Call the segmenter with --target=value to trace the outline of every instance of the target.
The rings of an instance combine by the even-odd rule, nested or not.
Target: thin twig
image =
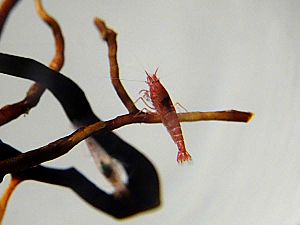
[[[0,126],[7,123],[25,113],[28,113],[29,110],[37,105],[41,97],[45,90],[45,88],[40,85],[36,83],[30,87],[24,100],[20,101],[20,102],[5,106],[0,109]],[[64,61],[64,41],[61,30],[58,23],[49,15],[47,13],[43,8],[41,4],[40,0],[35,0],[37,11],[42,19],[49,25],[52,30],[54,36],[56,49],[54,58],[52,60],[49,67],[54,70],[58,71],[62,68]],[[2,8],[8,9],[7,8],[2,5]],[[6,12],[5,16],[9,15]]]
[[[15,189],[22,181],[23,180],[15,176],[12,176],[12,177],[8,186],[5,192],[2,196],[0,200],[0,224],[2,224],[2,221],[8,204],[9,200],[13,193]]]
[[[46,12],[42,5],[41,0],[36,0],[35,3],[36,9],[39,15],[44,22],[47,23],[52,30],[53,35],[55,40],[55,55],[51,62],[49,66],[52,69],[56,71],[60,71],[64,63],[64,39],[59,25],[57,21]]]
[[[199,112],[183,113],[179,113],[178,115],[181,122],[199,121],[212,120],[224,121],[239,122],[244,122],[248,123],[253,118],[254,114],[250,112],[245,112],[234,110],[227,110],[229,111],[225,111],[205,112]]]
[[[117,34],[111,29],[107,27],[104,21],[98,18],[95,18],[94,22],[100,33],[102,37],[106,42],[108,46],[109,55],[110,71],[111,79],[113,86],[122,102],[125,106],[129,112],[135,114],[139,112],[134,103],[129,96],[126,91],[121,82],[119,78],[119,69],[117,59],[117,45],[116,38]]]
[[[0,36],[1,38],[2,31],[4,27],[5,22],[6,22],[9,15],[13,8],[16,4],[19,1],[17,0],[3,0],[1,5],[0,6]]]

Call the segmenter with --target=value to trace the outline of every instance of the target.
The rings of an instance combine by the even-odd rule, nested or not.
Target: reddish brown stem
[[[48,25],[51,29],[54,37],[55,43],[55,54],[49,66],[52,69],[56,71],[60,71],[64,63],[64,39],[59,25],[55,19],[48,14],[47,13],[43,7],[40,0],[36,0],[35,3],[36,9],[39,15],[44,22],[48,24]]]
[[[122,102],[130,113],[138,113],[139,111],[136,107],[134,103],[129,96],[126,91],[121,82],[119,78],[119,69],[117,59],[117,45],[116,38],[117,34],[111,29],[107,27],[104,21],[98,18],[95,18],[94,22],[100,33],[102,37],[106,42],[108,46],[109,55],[110,69],[111,80],[114,87],[118,95]]]

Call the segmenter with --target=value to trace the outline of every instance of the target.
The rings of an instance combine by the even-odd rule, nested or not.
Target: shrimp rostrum
[[[178,148],[177,161],[179,163],[192,160],[191,155],[187,152],[184,141],[180,124],[179,119],[174,106],[170,97],[167,91],[164,87],[160,82],[156,74],[157,72],[157,68],[153,75],[150,75],[145,71],[147,75],[147,82],[146,82],[149,86],[149,91],[145,91],[146,96],[150,98],[155,110],[160,117],[161,121],[168,131]]]

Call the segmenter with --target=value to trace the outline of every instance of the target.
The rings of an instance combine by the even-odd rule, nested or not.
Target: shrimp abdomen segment
[[[161,115],[161,119],[163,123],[167,129],[173,140],[176,144],[179,150],[177,156],[177,162],[181,163],[185,161],[189,161],[193,159],[192,158],[185,148],[184,138],[183,137],[181,128],[178,117],[175,111],[174,109],[174,111],[170,111],[164,114],[163,112]]]

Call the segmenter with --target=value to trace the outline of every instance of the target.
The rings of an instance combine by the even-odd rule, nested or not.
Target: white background
[[[159,209],[138,215],[120,222],[87,204],[68,189],[27,180],[18,187],[9,204],[4,220],[5,225],[96,224],[114,225],[119,223],[134,225],[140,224],[241,225],[295,225],[300,223],[300,124],[299,120],[300,106],[299,102],[300,88],[299,68],[300,50],[300,2],[296,0],[228,1],[187,1],[63,1],[45,1],[45,9],[59,21],[65,37],[66,47],[66,60],[62,72],[76,82],[85,92],[96,114],[103,119],[110,119],[127,111],[117,97],[108,78],[107,48],[93,24],[93,17],[102,17],[118,34],[119,51],[118,55],[121,77],[125,79],[145,80],[144,69],[153,72],[159,65],[159,73],[162,82],[168,90],[174,102],[179,102],[190,111],[209,111],[235,109],[254,112],[255,116],[249,124],[225,122],[199,122],[182,124],[187,147],[194,159],[191,165],[179,166],[176,162],[176,147],[162,125],[131,125],[115,131],[122,137],[144,153],[154,164],[159,172],[163,204]],[[1,140],[23,151],[37,148],[72,132],[72,127],[56,99],[47,91],[43,96],[39,105],[26,116],[18,119],[0,128]],[[50,62],[54,52],[53,39],[50,29],[39,19],[35,11],[33,1],[21,1],[9,19],[1,39],[1,51],[33,58],[45,64]],[[45,165],[61,168],[74,166],[101,187],[109,190],[109,186],[98,172],[84,143],[81,143],[68,154]],[[32,82],[6,76],[0,76],[0,106],[21,100]],[[123,81],[132,99],[137,99],[139,90],[146,88],[146,83]],[[8,175],[1,185],[2,193],[10,179]]]

